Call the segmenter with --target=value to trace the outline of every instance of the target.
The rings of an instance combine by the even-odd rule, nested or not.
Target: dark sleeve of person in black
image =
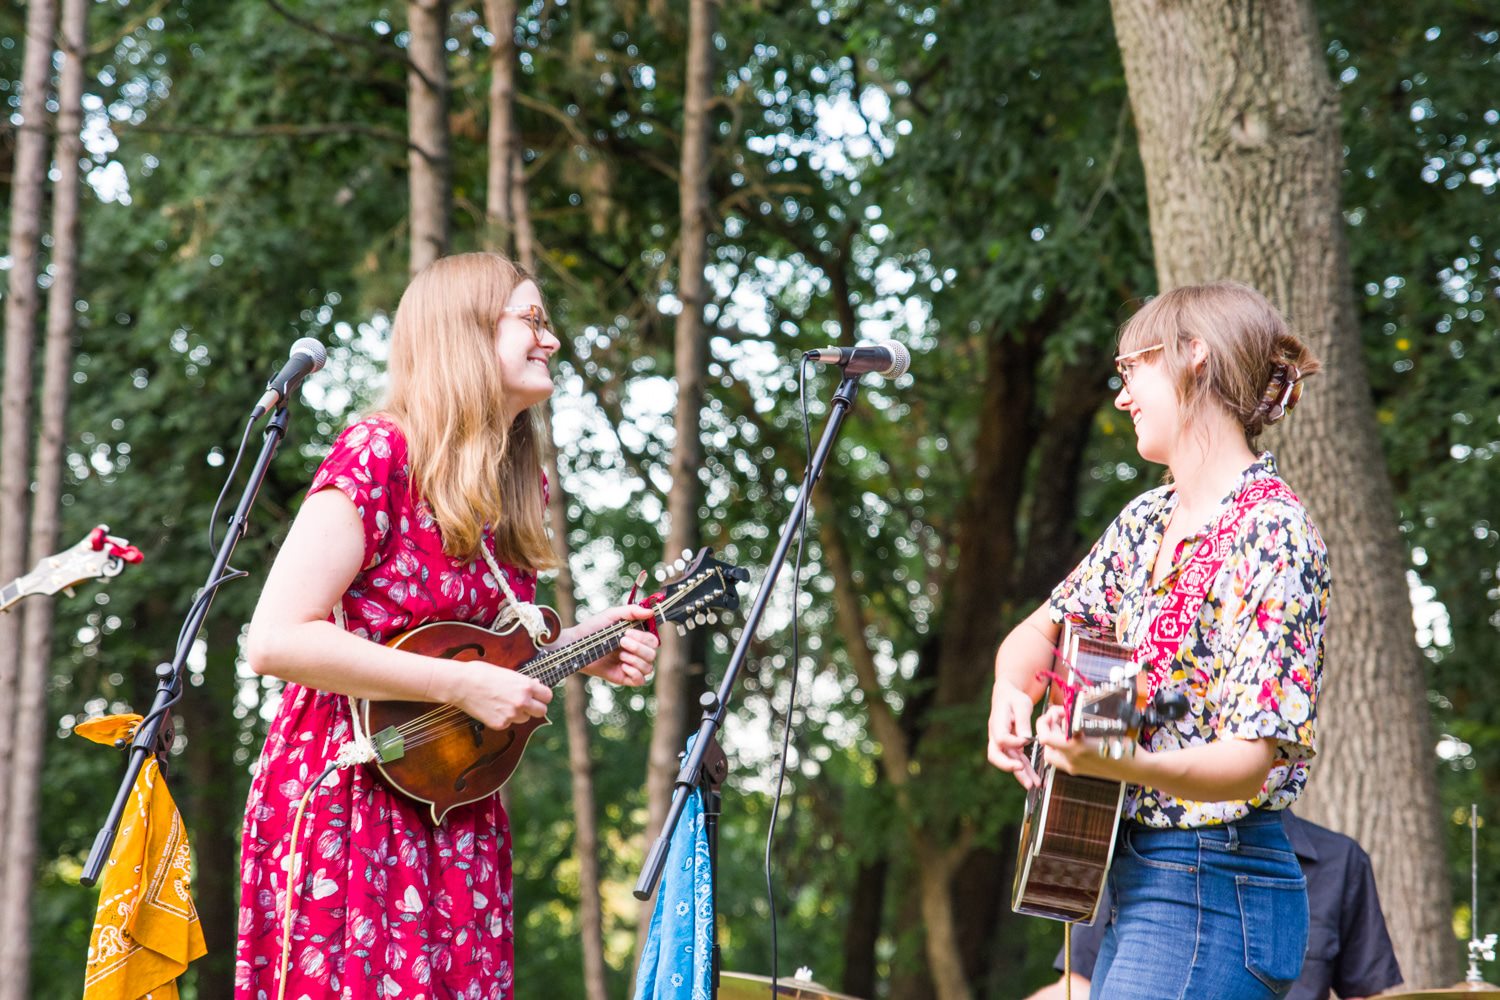
[[[1107,886],[1102,895],[1094,924],[1074,923],[1071,934],[1071,945],[1072,973],[1092,981],[1093,972],[1101,946],[1112,904]],[[1064,971],[1064,954],[1060,948],[1054,961],[1054,969],[1060,973]]]
[[[1340,927],[1340,943],[1332,984],[1335,991],[1340,997],[1369,997],[1401,983],[1403,979],[1383,917],[1370,859],[1363,849],[1355,844],[1346,869]]]

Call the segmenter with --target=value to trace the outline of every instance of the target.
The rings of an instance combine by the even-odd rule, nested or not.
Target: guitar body
[[[1112,857],[1125,787],[1123,782],[1067,774],[1044,763],[1041,744],[1033,744],[1032,764],[1042,781],[1028,793],[1020,837],[1012,904],[1015,912],[1067,921],[1093,921]],[[1074,736],[1106,733],[1134,740],[1145,701],[1131,663],[1131,649],[1083,631],[1071,623],[1065,625],[1054,672],[1084,686],[1074,706],[1070,722]],[[1066,704],[1063,694],[1055,682],[1048,687],[1048,704]]]
[[[499,730],[490,729],[456,709],[425,702],[350,700],[366,731],[380,746],[382,734],[396,732],[413,733],[403,738],[400,755],[374,764],[385,781],[406,796],[429,806],[436,825],[450,809],[489,797],[501,788],[517,768],[533,731],[549,723],[544,719],[533,719]],[[503,633],[464,623],[442,622],[422,626],[392,638],[386,645],[427,656],[463,661],[482,660],[496,669],[515,669],[539,653],[526,630],[516,623]],[[557,614],[550,608],[542,608],[547,629],[544,641],[554,642],[561,631]]]

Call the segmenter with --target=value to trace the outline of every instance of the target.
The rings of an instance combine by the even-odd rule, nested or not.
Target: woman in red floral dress
[[[381,644],[401,632],[436,620],[493,625],[511,594],[518,603],[534,599],[537,571],[553,563],[545,528],[540,409],[552,392],[549,358],[558,349],[536,284],[509,259],[479,252],[440,259],[414,278],[398,308],[391,344],[389,397],[382,411],[347,428],[322,464],[266,581],[250,627],[246,650],[252,669],[287,681],[252,783],[244,826],[236,995],[243,1000],[365,1000],[371,998],[498,1000],[515,995],[510,831],[497,795],[451,810],[437,827],[419,805],[387,788],[364,764],[334,770],[316,791],[305,795],[353,736],[346,696],[450,703],[494,729],[546,714],[552,690],[516,672],[393,649]],[[646,630],[629,630],[616,651],[587,670],[616,684],[644,685],[656,655],[656,638]],[[647,609],[624,605],[563,631],[563,644],[617,621],[650,617]]]

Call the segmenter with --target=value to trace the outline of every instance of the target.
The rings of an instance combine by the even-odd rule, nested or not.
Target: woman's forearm
[[[1222,739],[1208,744],[1154,752],[1138,751],[1134,756],[1115,761],[1100,761],[1111,774],[1104,775],[1164,792],[1180,799],[1198,801],[1218,801],[1251,799],[1264,784],[1275,756],[1275,740]]]
[[[456,661],[445,661],[395,649],[355,636],[324,620],[271,627],[253,623],[247,642],[247,658],[255,673],[276,677],[316,689],[374,700],[403,700],[449,702],[454,700],[453,688],[468,667]]]

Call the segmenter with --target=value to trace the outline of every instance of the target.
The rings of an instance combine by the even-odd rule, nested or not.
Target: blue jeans
[[[1233,824],[1189,830],[1149,828],[1127,821],[1122,824],[1109,877],[1114,907],[1094,971],[1092,1000],[1270,1000],[1285,996],[1300,972],[1308,940],[1309,918],[1305,879],[1283,828],[1279,812],[1256,812]]]

